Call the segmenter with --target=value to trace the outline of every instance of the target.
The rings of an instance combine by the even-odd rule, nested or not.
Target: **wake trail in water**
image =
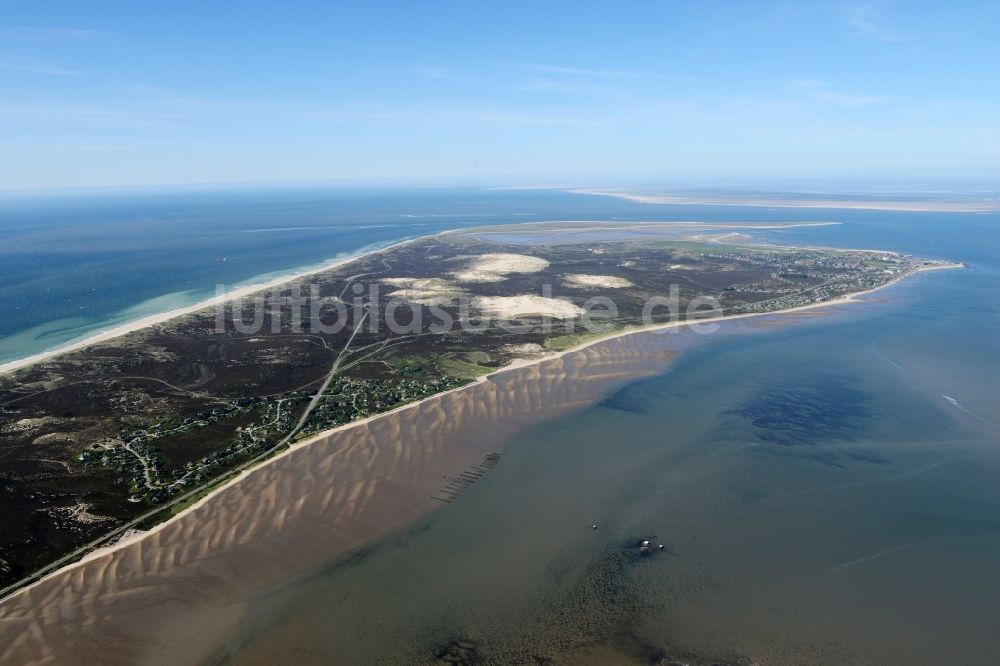
[[[913,377],[913,372],[901,365],[893,361],[884,355],[878,348],[878,346],[882,339],[889,335],[891,333],[884,333],[874,340],[871,346],[872,353],[879,359],[909,376]]]
[[[987,534],[974,535],[959,537],[951,537],[935,539],[915,541],[887,548],[867,556],[844,562],[832,568],[830,573],[837,573],[861,564],[876,560],[886,555],[922,546],[932,545],[941,543],[963,541],[985,538],[994,538],[999,535],[995,533],[989,533]]]
[[[934,462],[904,473],[893,476],[847,483],[786,493],[775,496],[775,498],[805,495],[870,485],[874,485],[913,478],[947,464],[967,460],[985,457],[985,454],[958,457]]]
[[[885,555],[920,546],[927,545],[956,540],[956,538],[948,538],[944,539],[924,540],[900,545],[888,548],[867,556],[845,562],[836,566],[831,570],[834,572],[842,571],[855,566],[861,564],[879,559]]]
[[[967,415],[997,430],[1000,430],[1000,425],[997,424],[981,416],[969,409],[965,407],[956,399],[945,394],[940,394],[941,396],[957,409]]]
[[[878,346],[882,339],[886,337],[890,333],[885,333],[875,339],[871,346],[872,353],[879,359],[889,365],[897,369],[909,377],[913,383],[926,389],[927,387],[917,380],[914,372],[890,359],[879,350]],[[945,399],[951,405],[963,413],[979,421],[996,430],[1000,431],[1000,425],[983,417],[962,405],[957,399],[942,393],[938,394]]]

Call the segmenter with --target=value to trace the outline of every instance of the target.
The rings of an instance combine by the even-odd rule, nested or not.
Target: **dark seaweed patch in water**
[[[833,440],[855,440],[865,429],[871,418],[871,412],[867,405],[870,401],[869,395],[853,387],[846,377],[834,375],[824,375],[817,377],[770,386],[758,392],[737,410],[753,427],[755,436],[764,441],[781,446],[811,446]]]
[[[657,413],[662,407],[664,400],[669,399],[671,388],[663,384],[659,377],[650,379],[645,379],[621,388],[606,397],[598,404],[602,407],[633,414],[647,415]]]
[[[586,662],[596,663],[594,655],[602,655],[615,663],[680,664],[703,666],[736,664],[736,660],[724,661],[650,643],[638,632],[645,619],[656,616],[661,603],[651,601],[648,576],[656,576],[655,567],[668,566],[671,558],[657,547],[659,542],[653,536],[640,536],[606,546],[597,553],[576,553],[568,550],[552,564],[550,574],[554,585],[543,593],[516,618],[502,618],[474,632],[462,631],[456,622],[451,628],[451,636],[477,636],[474,640],[466,638],[449,640],[433,649],[434,663],[548,664]],[[648,556],[639,553],[639,544],[648,539],[655,548]]]
[[[601,401],[600,406],[607,408],[625,412],[643,415],[648,413],[648,407],[645,402],[636,400],[635,396],[626,391],[621,391],[612,395]]]
[[[466,640],[454,640],[447,644],[438,647],[434,652],[435,660],[442,663],[446,663],[455,664],[461,666],[471,666],[482,662],[476,646],[473,642]]]

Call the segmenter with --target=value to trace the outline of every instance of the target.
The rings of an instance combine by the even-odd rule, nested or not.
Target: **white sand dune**
[[[560,319],[571,319],[584,314],[585,310],[569,301],[530,294],[512,296],[478,297],[472,300],[475,307],[492,316],[507,320],[531,316],[548,316]]]
[[[464,294],[465,290],[450,281],[438,278],[385,278],[382,282],[399,288],[389,292],[388,296],[423,305],[443,305],[451,303],[457,298]]]
[[[570,285],[575,287],[590,288],[624,288],[634,286],[632,282],[624,278],[615,276],[605,275],[570,274],[563,277],[564,281]]]
[[[452,274],[459,282],[497,282],[505,280],[510,274],[517,273],[528,274],[538,272],[548,267],[550,262],[540,258],[528,255],[505,253],[493,253],[479,256],[465,268]]]

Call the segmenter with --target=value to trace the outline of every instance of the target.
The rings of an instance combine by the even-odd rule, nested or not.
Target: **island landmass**
[[[305,440],[465,386],[501,369],[534,362],[599,339],[658,326],[680,325],[829,304],[881,288],[917,271],[956,266],[885,251],[779,247],[754,241],[752,230],[794,225],[735,223],[640,224],[560,222],[476,228],[409,241],[279,285],[248,298],[222,303],[13,368],[0,377],[0,507],[9,518],[0,530],[0,583],[7,594],[66,564],[169,519],[250,468]],[[435,500],[449,502],[497,461],[488,455],[477,468],[434,493]]]

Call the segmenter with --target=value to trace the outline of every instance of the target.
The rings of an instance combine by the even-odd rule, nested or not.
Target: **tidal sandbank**
[[[595,188],[570,189],[570,193],[613,197],[638,203],[651,204],[736,206],[817,209],[843,209],[921,212],[983,213],[1000,210],[1000,203],[993,201],[981,201],[897,199],[825,199],[818,195],[814,197],[785,197],[777,196],[747,197],[699,196],[679,194],[661,194],[632,192],[621,190]]]

